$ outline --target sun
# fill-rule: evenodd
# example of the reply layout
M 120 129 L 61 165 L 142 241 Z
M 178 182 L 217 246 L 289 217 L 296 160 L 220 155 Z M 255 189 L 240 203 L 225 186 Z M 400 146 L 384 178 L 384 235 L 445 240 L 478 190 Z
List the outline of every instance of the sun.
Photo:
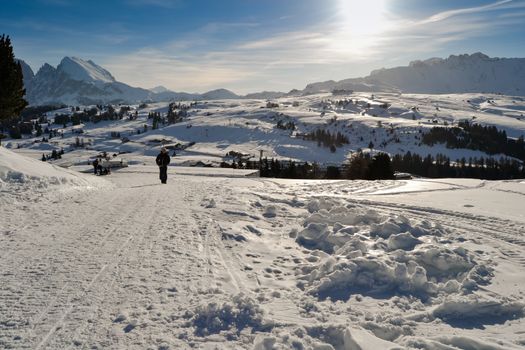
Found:
M 337 0 L 337 16 L 341 26 L 341 32 L 353 38 L 364 37 L 372 37 L 382 33 L 388 28 L 388 22 L 386 16 L 386 4 L 387 0 Z
M 389 21 L 389 17 L 387 11 L 387 2 L 392 0 L 335 0 L 335 19 L 329 47 L 328 48 L 335 58 L 344 60 L 351 56 L 354 59 L 369 57 L 373 51 L 385 39 L 385 35 L 389 30 L 394 29 L 394 22 Z

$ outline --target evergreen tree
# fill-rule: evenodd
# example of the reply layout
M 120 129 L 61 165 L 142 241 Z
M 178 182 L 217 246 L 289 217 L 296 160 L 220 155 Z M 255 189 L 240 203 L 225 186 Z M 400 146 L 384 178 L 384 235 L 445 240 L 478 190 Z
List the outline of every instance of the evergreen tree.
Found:
M 368 172 L 369 164 L 370 162 L 369 155 L 364 155 L 361 151 L 352 156 L 348 165 L 346 172 L 346 178 L 353 180 L 358 179 L 365 179 Z
M 379 153 L 373 157 L 370 163 L 368 171 L 368 177 L 370 180 L 389 179 L 394 179 L 394 173 L 392 167 L 391 160 L 388 154 L 384 153 Z
M 23 109 L 28 105 L 24 98 L 25 92 L 23 82 L 22 69 L 20 63 L 15 61 L 13 50 L 9 36 L 2 35 L 0 38 L 0 121 L 18 117 Z

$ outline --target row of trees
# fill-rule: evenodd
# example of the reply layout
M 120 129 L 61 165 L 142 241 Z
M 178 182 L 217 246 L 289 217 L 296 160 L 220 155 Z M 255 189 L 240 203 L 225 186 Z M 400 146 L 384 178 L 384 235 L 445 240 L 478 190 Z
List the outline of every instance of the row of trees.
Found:
M 266 158 L 261 161 L 244 161 L 240 159 L 236 162 L 230 163 L 223 162 L 221 166 L 226 167 L 253 169 L 260 169 L 260 177 L 268 177 L 302 179 L 349 179 L 353 180 L 362 179 L 370 180 L 393 179 L 395 172 L 404 172 L 419 176 L 433 178 L 473 178 L 495 180 L 525 178 L 525 169 L 520 162 L 504 158 L 497 160 L 493 158 L 482 158 L 459 159 L 454 162 L 444 155 L 439 154 L 435 157 L 429 155 L 425 157 L 409 152 L 403 155 L 396 155 L 391 159 L 389 155 L 381 153 L 372 156 L 368 153 L 356 152 L 348 162 L 339 166 L 330 166 L 323 168 L 316 163 L 285 161 L 273 159 L 269 160 Z
M 298 162 L 292 160 L 286 161 L 273 159 L 269 160 L 266 158 L 261 161 L 241 161 L 230 163 L 222 162 L 221 167 L 241 168 L 250 169 L 259 169 L 261 177 L 291 178 L 294 179 L 367 179 L 371 180 L 386 179 L 394 179 L 394 173 L 391 164 L 390 157 L 384 153 L 379 153 L 372 157 L 367 154 L 360 153 L 356 153 L 350 162 L 341 166 L 330 166 L 323 168 L 316 163 Z
M 463 158 L 452 162 L 449 157 L 439 154 L 435 157 L 428 155 L 425 157 L 408 152 L 404 155 L 395 155 L 392 159 L 392 166 L 396 171 L 409 173 L 420 176 L 432 178 L 441 178 L 445 177 L 454 178 L 473 178 L 494 180 L 525 178 L 525 167 L 520 162 L 506 158 L 495 159 L 489 157 L 471 158 L 467 159 Z
M 178 103 L 170 103 L 168 109 L 166 116 L 162 116 L 160 112 L 152 112 L 148 113 L 148 119 L 152 119 L 152 130 L 158 129 L 160 125 L 164 126 L 173 124 L 181 122 L 183 118 L 187 116 L 187 110 L 191 108 L 194 104 L 193 103 L 189 105 Z
M 302 136 L 304 140 L 317 141 L 319 147 L 322 146 L 330 148 L 332 152 L 335 152 L 336 147 L 340 147 L 345 144 L 350 144 L 349 140 L 347 136 L 339 132 L 335 133 L 331 133 L 331 132 L 324 129 L 317 129 L 316 131 L 306 134 Z
M 60 114 L 55 116 L 54 121 L 55 124 L 61 124 L 65 127 L 68 124 L 74 125 L 78 125 L 82 123 L 89 123 L 87 122 L 97 123 L 101 121 L 107 121 L 122 120 L 127 113 L 128 113 L 129 109 L 121 108 L 118 113 L 113 106 L 109 105 L 105 107 L 103 112 L 99 112 L 99 107 L 94 107 L 90 109 L 85 109 L 82 111 L 77 111 L 70 115 L 64 114 Z
M 477 124 L 473 124 L 468 121 L 460 121 L 457 127 L 434 127 L 427 133 L 423 135 L 421 140 L 424 144 L 432 146 L 438 143 L 445 143 L 447 148 L 463 148 L 481 151 L 491 155 L 496 154 L 504 154 L 525 161 L 525 144 L 523 136 L 516 140 L 508 138 L 505 130 L 499 130 L 494 126 L 484 126 Z

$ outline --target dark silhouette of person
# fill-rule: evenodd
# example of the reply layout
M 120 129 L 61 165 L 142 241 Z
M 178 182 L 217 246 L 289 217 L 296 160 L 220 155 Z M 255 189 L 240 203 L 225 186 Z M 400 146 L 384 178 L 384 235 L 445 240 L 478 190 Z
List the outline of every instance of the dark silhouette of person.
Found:
M 99 162 L 97 158 L 93 161 L 93 163 L 92 164 L 94 168 L 94 174 L 97 175 L 97 173 Z
M 162 147 L 161 150 L 156 159 L 156 163 L 159 167 L 159 172 L 160 172 L 159 176 L 162 184 L 166 184 L 167 180 L 167 166 L 169 165 L 170 161 L 170 157 L 165 147 Z

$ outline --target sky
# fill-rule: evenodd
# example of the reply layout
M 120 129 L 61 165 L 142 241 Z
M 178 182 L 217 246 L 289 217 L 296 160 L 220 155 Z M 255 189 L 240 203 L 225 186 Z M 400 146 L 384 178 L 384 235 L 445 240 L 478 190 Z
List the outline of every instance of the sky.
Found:
M 525 57 L 525 0 L 89 0 L 1 0 L 0 33 L 10 35 L 16 56 L 24 60 L 36 71 L 46 62 L 56 67 L 64 56 L 73 56 L 92 60 L 110 71 L 118 81 L 148 89 L 160 85 L 175 91 L 202 92 L 218 88 L 226 88 L 238 93 L 262 91 L 286 91 L 304 88 L 308 83 L 366 76 L 374 69 L 407 65 L 410 61 L 457 54 L 482 52 L 492 57 Z

